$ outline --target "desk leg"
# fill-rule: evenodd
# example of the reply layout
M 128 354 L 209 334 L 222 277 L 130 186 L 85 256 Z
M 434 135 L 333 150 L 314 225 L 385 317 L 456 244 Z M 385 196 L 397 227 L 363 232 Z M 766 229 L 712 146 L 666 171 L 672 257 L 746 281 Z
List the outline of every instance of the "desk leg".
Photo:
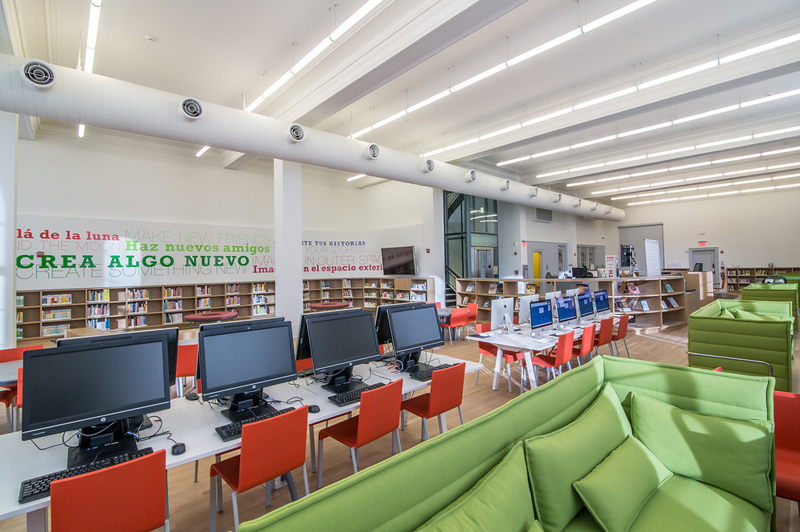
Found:
M 503 354 L 502 349 L 498 348 L 497 353 L 495 366 L 493 379 L 492 390 L 497 390 L 499 381 L 499 378 L 502 361 L 502 356 Z
M 536 388 L 538 384 L 536 374 L 536 367 L 532 363 L 531 356 L 531 352 L 528 350 L 524 350 L 523 353 L 526 364 L 526 367 L 531 388 L 531 389 Z
M 33 512 L 26 513 L 27 520 L 26 529 L 29 532 L 48 532 L 48 508 L 44 508 Z

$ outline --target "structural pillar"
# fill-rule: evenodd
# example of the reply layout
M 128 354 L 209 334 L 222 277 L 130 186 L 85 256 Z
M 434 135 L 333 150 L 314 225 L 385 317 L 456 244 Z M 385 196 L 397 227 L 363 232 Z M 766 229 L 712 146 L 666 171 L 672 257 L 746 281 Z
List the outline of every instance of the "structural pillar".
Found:
M 16 291 L 15 260 L 17 153 L 17 145 L 18 115 L 0 111 L 0 222 L 1 226 L 0 231 L 0 348 L 10 348 L 16 346 L 16 311 L 15 299 Z
M 276 270 L 275 277 L 276 292 L 275 299 L 277 316 L 281 316 L 292 322 L 294 335 L 297 336 L 303 309 L 303 283 L 302 210 L 302 197 L 301 164 L 274 159 L 274 219 L 275 233 L 274 246 Z
M 440 301 L 445 307 L 445 250 L 443 189 L 425 187 L 423 191 L 425 198 L 423 213 L 423 237 L 424 249 L 416 253 L 423 258 L 419 261 L 422 267 L 420 273 L 423 277 L 435 277 L 435 301 Z

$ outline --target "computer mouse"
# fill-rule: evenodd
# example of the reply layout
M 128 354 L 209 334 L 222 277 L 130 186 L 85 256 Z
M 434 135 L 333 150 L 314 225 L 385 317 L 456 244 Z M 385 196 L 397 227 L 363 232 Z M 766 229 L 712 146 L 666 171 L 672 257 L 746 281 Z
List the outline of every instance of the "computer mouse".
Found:
M 315 414 L 320 412 L 320 407 L 317 405 L 308 405 L 309 407 L 309 413 Z
M 199 398 L 198 394 L 194 392 L 189 392 L 184 396 L 186 400 L 193 401 L 197 401 Z
M 180 455 L 186 452 L 186 448 L 184 443 L 176 443 L 172 446 L 171 451 L 172 455 Z

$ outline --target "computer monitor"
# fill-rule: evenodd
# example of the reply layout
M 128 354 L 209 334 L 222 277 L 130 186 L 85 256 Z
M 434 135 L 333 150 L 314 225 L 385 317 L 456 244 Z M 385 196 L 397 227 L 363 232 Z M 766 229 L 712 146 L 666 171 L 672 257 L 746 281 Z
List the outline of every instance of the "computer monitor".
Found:
M 170 328 L 114 334 L 100 334 L 94 336 L 67 338 L 58 338 L 55 344 L 59 347 L 64 346 L 83 345 L 109 341 L 113 339 L 126 339 L 134 337 L 155 337 L 166 336 L 168 353 L 169 381 L 170 386 L 174 385 L 176 381 L 176 374 L 178 343 L 178 328 L 172 327 Z
M 595 313 L 593 304 L 592 299 L 592 295 L 589 291 L 585 293 L 581 294 L 577 297 L 579 313 L 582 321 L 588 321 L 594 318 Z
M 296 353 L 296 360 L 302 360 L 311 358 L 311 354 L 309 346 L 307 327 L 307 323 L 308 321 L 334 313 L 338 314 L 347 313 L 360 313 L 363 311 L 358 308 L 349 308 L 341 310 L 322 312 L 318 312 L 302 315 L 298 335 L 298 341 Z
M 159 338 L 142 335 L 132 335 L 128 338 L 114 339 L 93 343 L 26 351 L 23 356 L 23 378 L 22 441 L 72 430 L 81 430 L 78 446 L 68 450 L 68 468 L 93 461 L 99 453 L 110 454 L 136 449 L 135 434 L 138 428 L 130 418 L 170 408 L 167 340 L 163 335 Z
M 704 267 L 703 263 L 698 262 L 694 264 L 693 272 L 700 272 L 704 271 Z
M 565 295 L 569 297 L 574 297 L 580 294 L 582 289 L 578 288 L 572 288 L 574 289 L 570 289 L 566 290 Z
M 403 371 L 412 373 L 429 369 L 433 366 L 419 363 L 421 351 L 444 345 L 443 336 L 435 306 L 431 305 L 415 306 L 403 305 L 398 308 L 392 309 L 387 315 L 394 352 Z
M 599 290 L 594 293 L 595 302 L 597 317 L 610 313 L 610 307 L 607 292 L 606 290 Z
M 532 333 L 538 333 L 551 330 L 553 325 L 551 301 L 540 301 L 536 302 L 530 304 L 531 326 Z
M 336 394 L 367 387 L 364 383 L 352 381 L 352 372 L 353 366 L 380 359 L 381 355 L 379 351 L 373 316 L 371 312 L 359 311 L 361 312 L 329 312 L 306 321 L 307 332 L 313 366 L 316 374 L 326 374 L 326 384 L 322 387 Z
M 576 279 L 584 279 L 588 277 L 588 269 L 584 267 L 573 267 L 572 270 L 572 277 Z
M 514 302 L 513 298 L 502 298 L 500 299 L 495 299 L 491 301 L 491 329 L 496 330 L 500 328 L 504 325 L 513 325 L 513 320 L 512 318 L 513 314 Z
M 379 344 L 384 344 L 393 341 L 388 319 L 388 313 L 397 308 L 402 307 L 413 307 L 434 306 L 424 302 L 404 302 L 390 305 L 382 305 L 378 307 L 375 320 L 376 326 L 376 332 Z
M 539 300 L 539 296 L 535 294 L 531 295 L 523 296 L 519 298 L 519 306 L 518 323 L 521 324 L 530 322 L 531 315 L 530 314 L 530 304 Z
M 556 305 L 557 309 L 559 326 L 568 326 L 577 324 L 577 316 L 575 298 L 574 296 L 567 296 L 563 297 L 557 298 Z
M 234 422 L 275 411 L 272 407 L 262 404 L 262 388 L 297 379 L 291 322 L 280 319 L 253 320 L 216 324 L 201 329 L 198 335 L 198 360 L 199 374 L 202 384 L 202 395 L 204 400 L 218 399 L 227 396 L 228 409 L 221 412 Z

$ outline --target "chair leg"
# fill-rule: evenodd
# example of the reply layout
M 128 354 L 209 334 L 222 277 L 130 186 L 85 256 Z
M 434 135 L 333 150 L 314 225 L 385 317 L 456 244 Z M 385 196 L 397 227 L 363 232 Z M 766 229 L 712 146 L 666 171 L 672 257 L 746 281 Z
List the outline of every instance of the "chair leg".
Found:
M 309 486 L 307 469 L 305 463 L 304 463 L 302 467 L 303 472 L 303 476 L 305 491 L 305 495 L 309 495 Z
M 311 471 L 312 473 L 316 472 L 316 457 L 314 439 L 314 430 L 313 425 L 309 425 L 308 430 L 309 428 L 309 445 L 311 460 Z
M 512 393 L 512 384 L 511 365 L 507 362 L 505 362 L 507 378 L 508 382 L 509 393 Z
M 318 443 L 318 450 L 317 473 L 317 479 L 318 489 L 322 489 L 323 475 L 323 442 L 321 439 Z
M 177 396 L 178 398 L 182 398 L 184 396 L 185 378 L 183 377 L 179 377 L 176 379 L 177 389 Z
M 427 422 L 426 418 L 421 418 L 421 441 L 425 441 L 428 439 Z M 393 437 L 392 446 L 392 454 L 394 454 L 396 450 L 395 445 L 394 439 Z
M 447 432 L 447 427 L 445 414 L 443 413 L 438 415 L 438 418 L 440 434 L 443 434 Z
M 232 499 L 234 519 L 234 530 L 239 530 L 239 520 L 238 503 L 237 494 L 234 490 L 232 493 Z
M 356 455 L 356 449 L 354 448 L 350 448 L 350 452 L 352 461 L 353 469 L 354 474 L 358 472 L 358 461 Z
M 452 327 L 448 328 L 448 334 L 451 347 L 452 345 Z
M 458 408 L 458 411 L 461 425 L 465 424 L 464 423 L 461 406 L 460 404 L 457 408 Z
M 196 460 L 194 466 L 194 482 L 197 483 L 198 481 L 198 472 L 199 466 L 198 468 L 199 460 Z
M 210 532 L 216 532 L 216 507 L 215 509 L 216 501 L 216 497 L 217 485 L 215 477 L 210 477 L 209 505 L 209 528 Z
M 478 384 L 478 380 L 481 372 L 480 367 L 479 369 L 476 373 L 476 379 L 475 383 L 476 385 Z M 481 365 L 482 365 L 482 353 L 479 354 L 479 359 L 478 364 Z
M 393 432 L 394 438 L 396 439 L 397 453 L 403 452 L 402 451 L 402 447 L 400 442 L 399 431 L 395 429 Z
M 264 484 L 265 492 L 265 507 L 271 507 L 271 493 L 276 490 L 276 486 L 275 479 L 272 479 Z
M 288 489 L 289 489 L 290 495 L 292 501 L 296 501 L 299 497 L 296 488 L 291 472 L 288 472 L 281 477 L 286 481 Z
M 216 493 L 217 497 L 217 512 L 220 513 L 223 511 L 222 490 L 222 480 L 220 476 L 216 476 L 217 489 Z
M 170 529 L 169 524 L 169 495 L 168 480 L 168 476 L 169 475 L 165 474 L 165 523 L 163 529 L 164 532 L 169 532 Z
M 628 358 L 630 358 L 630 355 L 627 344 L 626 339 L 627 338 L 623 337 L 623 342 L 626 349 L 626 353 Z

